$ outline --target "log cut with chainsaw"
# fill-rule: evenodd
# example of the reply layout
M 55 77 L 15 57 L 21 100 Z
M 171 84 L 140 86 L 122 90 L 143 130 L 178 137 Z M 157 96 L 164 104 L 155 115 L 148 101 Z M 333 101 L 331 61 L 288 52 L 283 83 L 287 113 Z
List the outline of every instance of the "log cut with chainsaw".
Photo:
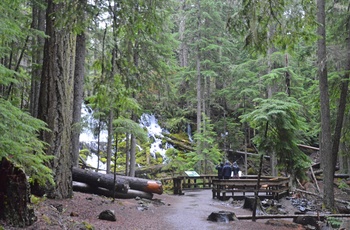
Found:
M 132 177 L 116 175 L 114 179 L 114 174 L 104 174 L 88 170 L 81 169 L 77 167 L 73 167 L 72 173 L 73 175 L 73 181 L 83 183 L 88 185 L 87 188 L 81 188 L 83 185 L 76 184 L 75 189 L 80 190 L 85 189 L 86 191 L 90 191 L 96 193 L 100 192 L 107 193 L 103 190 L 105 189 L 109 190 L 113 195 L 113 188 L 115 191 L 116 197 L 123 198 L 133 197 L 137 194 L 140 194 L 136 191 L 152 194 L 150 193 L 162 194 L 163 190 L 162 183 L 159 181 L 152 180 L 141 178 Z M 102 192 L 97 189 L 91 189 L 93 188 L 103 188 Z M 149 196 L 151 195 L 143 194 L 140 196 L 143 197 Z M 121 195 L 123 194 L 129 194 L 127 195 Z
M 114 190 L 117 192 L 123 193 L 127 193 L 127 192 L 129 188 L 129 183 L 125 180 L 121 178 L 116 178 L 115 183 L 114 182 L 114 178 L 107 177 L 107 174 L 105 174 L 94 172 L 90 170 L 86 170 L 75 167 L 74 166 L 72 171 L 73 181 L 82 182 L 94 187 L 101 187 L 112 191 Z
M 127 193 L 115 192 L 113 194 L 113 191 L 100 187 L 94 187 L 89 185 L 85 183 L 73 181 L 73 190 L 79 192 L 107 196 L 105 197 L 110 197 L 122 199 L 130 199 L 138 197 L 148 199 L 152 199 L 153 197 L 153 193 L 150 193 L 142 191 L 130 189 L 129 188 Z

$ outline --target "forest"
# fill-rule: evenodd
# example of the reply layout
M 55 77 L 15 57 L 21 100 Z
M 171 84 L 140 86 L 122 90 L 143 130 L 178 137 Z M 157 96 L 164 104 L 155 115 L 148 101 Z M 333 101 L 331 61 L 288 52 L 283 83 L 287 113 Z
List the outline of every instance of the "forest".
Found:
M 99 158 L 107 163 L 107 172 L 123 171 L 125 175 L 134 177 L 137 165 L 146 166 L 163 165 L 175 174 L 190 168 L 202 174 L 215 172 L 215 165 L 227 158 L 228 151 L 249 151 L 270 156 L 272 174 L 285 173 L 303 180 L 305 169 L 310 168 L 310 161 L 297 145 L 319 146 L 324 185 L 323 200 L 325 207 L 332 209 L 334 205 L 333 181 L 336 166 L 344 174 L 350 174 L 350 111 L 348 85 L 350 66 L 350 2 L 343 0 L 334 1 L 324 0 L 306 1 L 290 0 L 112 0 L 1 0 L 0 8 L 0 155 L 23 167 L 31 182 L 43 185 L 49 198 L 68 198 L 72 196 L 72 167 L 79 165 L 79 158 L 92 154 L 80 147 L 79 136 L 83 129 L 90 129 L 97 138 L 104 129 L 108 133 L 105 151 L 98 148 Z M 167 130 L 163 142 L 171 140 L 174 147 L 167 150 L 165 156 L 149 153 L 153 141 L 139 123 L 142 114 L 154 114 L 162 128 Z M 89 124 L 80 113 L 84 107 L 89 109 L 97 123 Z M 188 127 L 192 129 L 193 141 L 188 138 Z

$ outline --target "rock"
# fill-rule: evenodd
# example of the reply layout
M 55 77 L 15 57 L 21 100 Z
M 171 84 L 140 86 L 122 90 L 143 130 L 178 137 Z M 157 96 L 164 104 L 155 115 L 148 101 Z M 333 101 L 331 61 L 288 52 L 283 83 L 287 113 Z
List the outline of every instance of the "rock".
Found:
M 317 219 L 317 217 L 304 216 L 300 216 L 293 219 L 294 224 L 295 223 L 303 225 L 308 225 L 316 227 L 318 226 Z
M 229 223 L 227 222 L 231 221 L 237 220 L 235 213 L 227 211 L 221 211 L 217 212 L 213 212 L 208 216 L 207 220 L 217 222 L 222 222 Z
M 79 214 L 75 212 L 71 212 L 70 215 L 72 217 L 78 217 L 79 215 Z
M 104 210 L 106 211 L 102 211 L 99 215 L 99 219 L 104 220 L 112 221 L 116 221 L 116 217 L 114 213 L 114 210 Z

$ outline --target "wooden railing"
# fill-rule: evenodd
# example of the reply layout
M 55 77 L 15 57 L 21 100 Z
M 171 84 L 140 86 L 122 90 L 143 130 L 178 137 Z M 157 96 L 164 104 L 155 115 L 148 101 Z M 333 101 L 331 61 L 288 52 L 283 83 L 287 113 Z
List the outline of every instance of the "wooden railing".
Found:
M 260 182 L 260 186 L 261 187 L 257 188 L 257 176 L 244 176 L 238 179 L 212 179 L 212 197 L 222 200 L 226 200 L 231 197 L 235 199 L 244 199 L 245 196 L 253 196 L 257 190 L 259 198 L 268 198 L 279 199 L 283 196 L 288 194 L 289 188 L 289 177 L 271 177 L 265 176 L 261 177 Z
M 213 179 L 217 179 L 217 175 L 211 174 L 207 175 L 193 176 L 179 176 L 171 178 L 173 185 L 173 192 L 174 194 L 183 195 L 183 190 L 194 189 L 208 189 L 212 188 L 212 183 Z M 165 180 L 160 180 L 165 183 L 169 182 L 169 177 Z
M 235 199 L 242 199 L 246 196 L 252 196 L 257 189 L 257 175 L 243 176 L 238 179 L 221 179 L 219 180 L 217 176 L 213 174 L 208 175 L 202 175 L 194 177 L 186 176 L 179 176 L 171 178 L 161 179 L 162 183 L 171 183 L 172 180 L 174 194 L 183 195 L 185 190 L 192 189 L 212 189 L 213 198 L 224 200 L 232 197 Z M 271 198 L 278 199 L 284 195 L 288 194 L 289 188 L 289 178 L 285 177 L 276 177 L 262 176 L 260 182 L 260 189 L 259 187 L 258 192 L 259 197 L 266 197 Z

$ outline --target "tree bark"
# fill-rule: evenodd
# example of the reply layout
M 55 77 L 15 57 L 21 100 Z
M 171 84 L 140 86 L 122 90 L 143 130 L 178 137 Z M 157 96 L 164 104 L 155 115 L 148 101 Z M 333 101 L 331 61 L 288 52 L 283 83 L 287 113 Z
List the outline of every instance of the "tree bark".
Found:
M 130 142 L 131 140 L 130 149 L 130 168 L 129 175 L 130 177 L 134 177 L 135 176 L 136 160 L 136 138 L 134 134 L 131 134 Z
M 318 25 L 317 32 L 319 39 L 317 42 L 318 73 L 319 79 L 321 116 L 321 141 L 320 139 L 321 147 L 321 166 L 324 172 L 323 175 L 324 188 L 323 193 L 324 193 L 323 202 L 327 208 L 332 209 L 334 208 L 334 192 L 333 187 L 335 158 L 332 154 L 332 139 L 331 135 L 330 118 L 330 109 L 328 87 L 327 64 L 326 44 L 325 15 L 325 0 L 317 0 L 317 19 Z
M 19 168 L 14 166 L 10 161 L 3 157 L 0 163 L 0 219 L 4 220 L 9 224 L 16 227 L 23 227 L 31 225 L 37 219 L 32 208 L 29 208 L 28 204 L 30 203 L 30 187 L 26 175 L 23 170 Z
M 61 2 L 57 4 L 52 0 L 47 0 L 46 23 L 46 36 L 43 69 L 41 81 L 39 108 L 38 117 L 47 123 L 50 131 L 45 131 L 41 133 L 41 139 L 49 144 L 45 152 L 48 155 L 54 155 L 55 157 L 49 166 L 52 170 L 56 184 L 47 186 L 47 195 L 51 198 L 68 198 L 72 196 L 72 176 L 71 171 L 73 163 L 71 153 L 71 133 L 73 101 L 74 71 L 75 43 L 75 37 L 71 31 L 71 25 L 67 24 L 63 26 L 58 23 L 59 15 L 65 15 L 68 6 L 66 2 Z
M 101 187 L 109 190 L 112 191 L 114 190 L 121 193 L 127 193 L 128 189 L 129 189 L 129 185 L 128 181 L 122 178 L 118 177 L 116 179 L 116 183 L 114 183 L 114 179 L 106 176 L 106 174 L 105 174 L 94 172 L 90 170 L 86 170 L 75 167 L 73 167 L 72 173 L 74 182 L 75 181 L 80 182 L 88 184 L 93 187 L 98 188 L 96 187 Z
M 197 0 L 198 13 L 197 14 L 197 35 L 196 56 L 196 64 L 197 84 L 197 130 L 197 134 L 201 134 L 202 132 L 202 91 L 202 85 L 201 87 L 202 82 L 201 78 L 201 74 L 200 45 L 199 45 L 201 38 L 200 30 L 201 26 L 201 17 L 200 0 Z M 202 144 L 200 139 L 198 137 L 197 144 L 197 155 L 201 155 L 202 151 Z M 202 166 L 198 167 L 201 168 L 201 167 Z
M 160 194 L 164 193 L 163 192 L 162 182 L 158 181 L 140 178 L 125 176 L 116 175 L 116 181 L 119 182 L 124 183 L 128 183 L 130 189 L 136 190 L 153 193 Z M 102 174 L 91 171 L 89 171 L 89 173 L 82 172 L 83 169 L 80 169 L 74 166 L 73 171 L 73 176 L 74 180 L 80 182 L 87 183 L 93 186 L 93 182 L 95 186 L 99 185 L 94 181 L 99 180 L 104 180 L 103 184 L 111 184 L 112 186 L 114 179 L 114 175 L 112 174 Z M 80 174 L 84 174 L 84 181 L 83 181 L 79 178 Z M 108 187 L 113 189 L 113 185 L 112 187 Z M 103 187 L 107 188 L 107 186 Z M 91 182 L 88 181 L 93 181 Z
M 115 192 L 113 195 L 113 192 L 107 189 L 99 187 L 90 186 L 89 184 L 73 181 L 73 190 L 76 191 L 86 193 L 101 195 L 109 197 L 112 197 L 124 199 L 129 199 L 139 197 L 141 198 L 152 199 L 154 194 L 150 193 L 137 190 L 128 189 L 127 193 Z
M 43 37 L 39 35 L 33 40 L 32 45 L 32 72 L 31 81 L 30 104 L 30 114 L 34 117 L 38 117 L 39 94 L 40 92 L 40 78 L 42 71 L 41 67 L 43 60 L 43 50 L 45 41 Z M 32 25 L 33 29 L 36 29 L 40 31 L 45 31 L 45 11 L 35 2 L 37 1 L 33 1 L 33 10 L 32 8 L 33 14 L 33 19 Z
M 80 145 L 79 141 L 80 131 L 81 112 L 83 99 L 83 89 L 85 70 L 85 59 L 86 41 L 85 32 L 83 32 L 77 36 L 76 47 L 75 65 L 74 76 L 74 94 L 73 105 L 72 138 L 72 149 L 73 165 L 78 167 L 79 159 L 79 151 Z

